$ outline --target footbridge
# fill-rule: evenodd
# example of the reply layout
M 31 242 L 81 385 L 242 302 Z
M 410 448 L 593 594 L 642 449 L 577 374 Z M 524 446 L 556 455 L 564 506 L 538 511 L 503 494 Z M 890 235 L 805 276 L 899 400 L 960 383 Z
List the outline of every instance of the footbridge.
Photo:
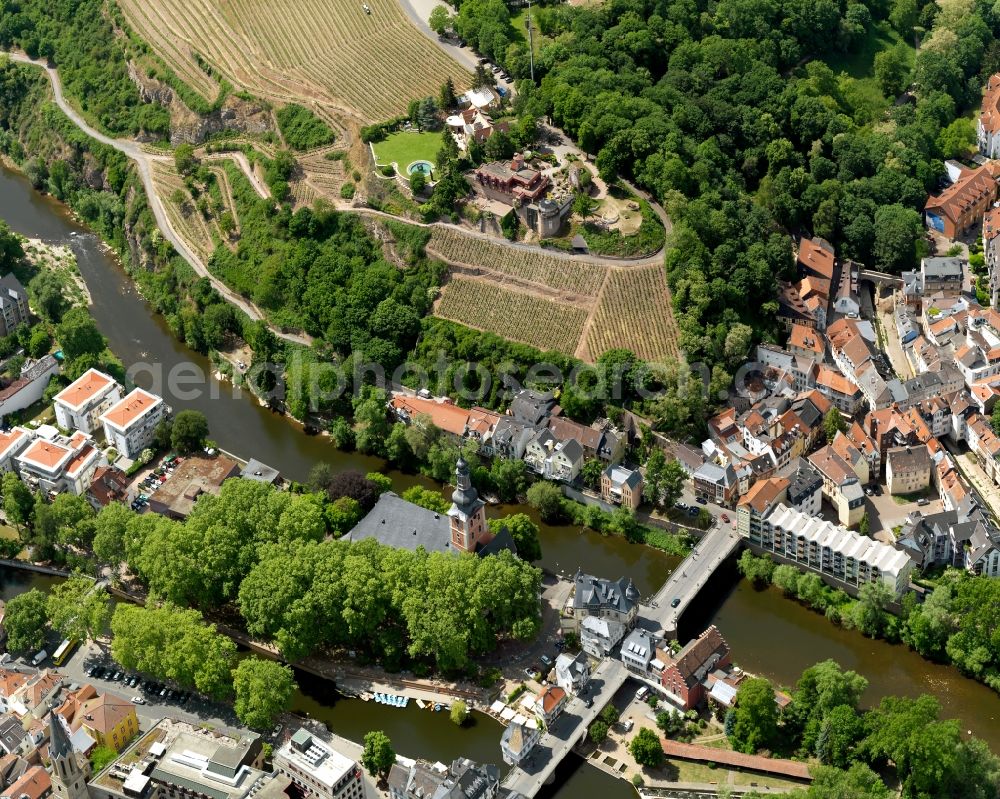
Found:
M 739 547 L 741 539 L 728 524 L 719 523 L 702 537 L 688 556 L 674 571 L 648 604 L 641 607 L 636 625 L 658 636 L 668 639 L 677 638 L 679 620 L 707 582 L 719 567 Z
M 503 782 L 504 786 L 530 799 L 535 796 L 552 777 L 557 766 L 586 735 L 590 725 L 623 685 L 628 677 L 628 672 L 621 661 L 606 657 L 593 673 L 588 688 L 587 696 L 592 700 L 589 708 L 584 699 L 578 696 L 572 696 L 563 711 L 542 736 L 525 762 L 510 770 Z
M 859 280 L 864 281 L 866 280 L 881 286 L 890 286 L 894 288 L 903 288 L 903 281 L 901 276 L 868 269 L 861 269 L 859 272 Z

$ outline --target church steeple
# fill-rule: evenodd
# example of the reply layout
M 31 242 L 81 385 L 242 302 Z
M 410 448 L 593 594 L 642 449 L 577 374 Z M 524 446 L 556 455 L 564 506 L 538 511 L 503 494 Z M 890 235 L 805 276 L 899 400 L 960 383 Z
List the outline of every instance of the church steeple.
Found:
M 58 715 L 54 711 L 50 713 L 50 737 L 49 754 L 51 762 L 51 778 L 53 793 L 56 799 L 89 799 L 89 789 L 86 782 L 86 777 L 77 759 L 77 755 Z
M 485 504 L 472 484 L 468 464 L 463 457 L 459 457 L 456 466 L 456 488 L 452 495 L 452 505 L 448 512 L 451 523 L 451 545 L 459 551 L 474 552 L 493 538 L 486 525 Z

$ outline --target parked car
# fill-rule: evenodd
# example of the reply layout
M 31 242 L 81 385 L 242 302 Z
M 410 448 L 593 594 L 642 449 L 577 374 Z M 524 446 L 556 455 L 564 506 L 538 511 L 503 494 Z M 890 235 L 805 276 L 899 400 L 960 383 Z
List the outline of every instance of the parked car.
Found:
M 117 671 L 115 671 L 111 677 L 109 679 L 113 681 L 119 681 L 121 677 L 121 672 Z
M 930 500 L 926 498 L 921 498 L 917 500 L 916 504 L 919 506 L 925 506 L 929 504 Z
M 547 656 L 543 654 L 540 657 L 541 662 L 546 666 L 552 666 L 552 660 Z
M 130 701 L 135 704 L 140 705 L 145 705 L 145 699 L 140 696 L 133 696 Z
M 684 502 L 679 501 L 675 503 L 674 507 L 679 510 L 683 511 L 688 509 L 688 505 Z
M 688 515 L 693 517 L 698 515 L 700 510 L 696 507 L 692 506 L 688 508 Z
M 722 521 L 727 523 L 730 522 L 730 517 L 725 513 L 724 512 L 721 516 Z
M 696 497 L 696 502 L 702 505 L 707 505 L 707 501 L 705 498 L 701 497 Z
M 671 604 L 671 608 L 677 608 L 679 605 L 681 601 L 680 597 L 674 597 L 671 601 L 670 606 Z

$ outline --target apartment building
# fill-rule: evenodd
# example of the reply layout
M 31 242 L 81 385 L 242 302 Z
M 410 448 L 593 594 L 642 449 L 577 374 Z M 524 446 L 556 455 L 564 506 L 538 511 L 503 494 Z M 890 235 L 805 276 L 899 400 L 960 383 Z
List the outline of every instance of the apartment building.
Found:
M 764 518 L 779 504 L 787 502 L 790 481 L 785 478 L 770 478 L 755 483 L 740 501 L 737 508 L 737 531 L 741 537 L 759 543 Z
M 107 442 L 126 458 L 135 459 L 143 450 L 152 446 L 158 425 L 166 416 L 169 410 L 163 399 L 140 388 L 136 388 L 123 399 L 113 405 L 100 416 Z
M 930 485 L 932 463 L 927 447 L 922 444 L 915 446 L 909 446 L 890 449 L 886 456 L 886 483 L 890 495 L 899 495 L 910 494 L 921 491 Z
M 121 399 L 121 389 L 113 378 L 95 369 L 91 369 L 55 396 L 54 403 L 57 425 L 64 430 L 80 430 L 89 434 L 94 433 L 99 427 L 101 415 Z
M 869 582 L 881 581 L 898 597 L 907 589 L 914 562 L 907 553 L 819 518 L 809 516 L 780 504 L 763 523 L 761 546 L 763 550 L 778 554 L 793 562 L 804 570 L 808 569 L 840 581 L 849 586 L 858 588 Z
M 54 493 L 69 492 L 78 495 L 85 495 L 102 457 L 88 435 L 78 430 L 71 436 L 64 436 L 55 428 L 49 425 L 41 425 L 36 431 L 37 437 L 15 457 L 16 468 L 22 479 L 31 489 Z

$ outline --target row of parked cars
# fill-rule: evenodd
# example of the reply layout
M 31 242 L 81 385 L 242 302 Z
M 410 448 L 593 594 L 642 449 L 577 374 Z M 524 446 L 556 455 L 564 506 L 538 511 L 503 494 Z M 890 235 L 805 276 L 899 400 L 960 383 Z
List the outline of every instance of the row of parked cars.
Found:
M 86 671 L 87 676 L 97 679 L 118 682 L 131 688 L 138 688 L 151 698 L 174 701 L 184 704 L 196 695 L 190 692 L 171 688 L 165 684 L 126 673 L 122 670 L 115 667 L 92 667 Z M 136 704 L 145 704 L 146 699 L 138 695 L 131 697 L 131 701 Z

